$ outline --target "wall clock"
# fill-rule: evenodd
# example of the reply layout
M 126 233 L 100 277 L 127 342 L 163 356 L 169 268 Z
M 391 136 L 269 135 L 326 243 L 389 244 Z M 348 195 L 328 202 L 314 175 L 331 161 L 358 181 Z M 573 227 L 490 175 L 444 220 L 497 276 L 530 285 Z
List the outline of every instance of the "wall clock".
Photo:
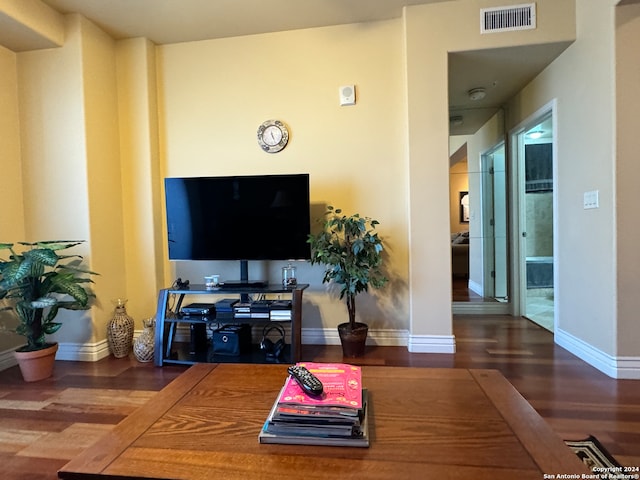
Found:
M 282 122 L 278 120 L 267 120 L 260 125 L 257 131 L 257 138 L 260 146 L 266 153 L 277 153 L 286 147 L 289 137 L 288 127 Z

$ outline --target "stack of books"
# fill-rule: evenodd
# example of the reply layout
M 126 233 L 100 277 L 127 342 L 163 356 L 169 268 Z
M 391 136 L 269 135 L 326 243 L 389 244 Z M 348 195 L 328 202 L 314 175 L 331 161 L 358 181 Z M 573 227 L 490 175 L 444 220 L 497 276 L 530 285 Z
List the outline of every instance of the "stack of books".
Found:
M 330 363 L 301 362 L 297 364 L 304 366 L 322 382 L 324 391 L 321 397 L 308 396 L 293 378 L 289 376 L 276 399 L 258 437 L 260 443 L 368 447 L 369 443 L 367 416 L 367 398 L 366 389 L 361 388 L 361 367 L 346 364 Z

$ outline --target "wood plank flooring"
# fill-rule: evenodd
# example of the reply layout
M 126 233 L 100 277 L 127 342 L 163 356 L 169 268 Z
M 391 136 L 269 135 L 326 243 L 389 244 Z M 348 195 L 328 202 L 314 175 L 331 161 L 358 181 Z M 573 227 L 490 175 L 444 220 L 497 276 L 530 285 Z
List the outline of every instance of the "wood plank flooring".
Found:
M 506 316 L 455 316 L 454 321 L 457 349 L 456 355 L 408 353 L 405 347 L 368 347 L 365 357 L 351 363 L 378 365 L 455 368 L 492 368 L 500 370 L 563 439 L 581 439 L 594 434 L 624 466 L 640 466 L 640 381 L 611 379 L 556 345 L 550 332 L 525 319 Z M 37 383 L 24 383 L 16 366 L 0 372 L 0 477 L 4 480 L 55 480 L 59 468 L 145 402 L 186 369 L 179 366 L 157 367 L 139 363 L 132 358 L 118 359 L 111 357 L 98 362 L 57 362 L 54 377 Z M 303 345 L 302 355 L 305 360 L 324 361 L 343 361 L 339 346 Z

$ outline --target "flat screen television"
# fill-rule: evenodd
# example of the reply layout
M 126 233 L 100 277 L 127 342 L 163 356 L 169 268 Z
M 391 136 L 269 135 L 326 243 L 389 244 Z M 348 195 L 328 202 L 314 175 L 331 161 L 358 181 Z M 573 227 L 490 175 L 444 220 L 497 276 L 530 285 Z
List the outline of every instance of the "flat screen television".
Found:
M 249 260 L 301 260 L 310 258 L 310 247 L 307 241 L 310 230 L 309 174 L 289 174 L 285 175 L 267 175 L 165 178 L 165 187 L 169 260 L 240 260 L 245 262 Z

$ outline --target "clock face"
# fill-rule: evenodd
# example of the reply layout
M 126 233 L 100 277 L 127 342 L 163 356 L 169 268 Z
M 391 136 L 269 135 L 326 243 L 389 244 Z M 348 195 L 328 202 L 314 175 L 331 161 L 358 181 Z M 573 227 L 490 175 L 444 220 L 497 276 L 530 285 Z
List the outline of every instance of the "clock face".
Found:
M 263 135 L 263 140 L 267 145 L 272 146 L 277 145 L 281 141 L 283 136 L 282 131 L 278 127 L 274 125 L 270 125 L 264 130 Z
M 284 149 L 288 142 L 289 133 L 285 124 L 278 120 L 267 120 L 260 125 L 257 132 L 258 143 L 263 150 L 268 153 L 275 153 Z

